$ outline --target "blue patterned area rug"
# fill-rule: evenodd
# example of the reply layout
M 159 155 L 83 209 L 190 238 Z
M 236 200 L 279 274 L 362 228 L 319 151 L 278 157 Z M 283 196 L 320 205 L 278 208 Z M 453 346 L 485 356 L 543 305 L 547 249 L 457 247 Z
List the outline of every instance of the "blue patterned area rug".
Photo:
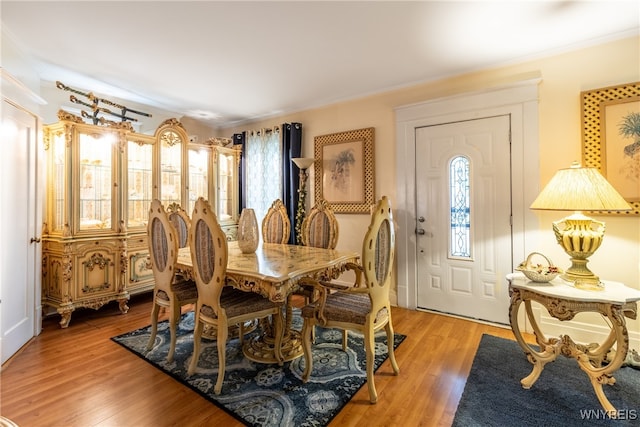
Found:
M 155 348 L 145 351 L 150 333 L 150 326 L 111 338 L 118 343 L 198 393 L 249 426 L 325 426 L 333 419 L 352 397 L 366 382 L 365 359 L 362 336 L 350 331 L 348 351 L 342 352 L 342 332 L 335 330 L 318 328 L 314 348 L 314 363 L 312 376 L 306 384 L 301 379 L 304 368 L 304 357 L 300 357 L 281 366 L 257 363 L 244 358 L 238 338 L 228 339 L 226 353 L 226 373 L 221 395 L 215 395 L 213 390 L 217 378 L 218 364 L 216 340 L 202 339 L 201 354 L 197 372 L 189 378 L 186 374 L 193 349 L 194 316 L 192 312 L 183 315 L 179 327 L 174 361 L 169 364 L 166 359 L 169 343 L 168 321 L 159 322 Z M 386 360 L 388 353 L 385 333 L 376 336 L 376 369 Z M 294 310 L 293 327 L 300 330 L 302 322 L 298 310 Z M 395 348 L 404 340 L 405 335 L 395 334 Z
M 528 361 L 523 351 L 515 341 L 488 335 L 483 335 L 453 421 L 452 427 L 489 426 L 520 426 L 559 427 L 606 426 L 619 427 L 640 425 L 640 370 L 625 366 L 614 372 L 615 384 L 603 386 L 604 392 L 617 411 L 618 419 L 610 419 L 602 408 L 587 375 L 579 367 L 575 360 L 560 356 L 553 362 L 546 365 L 539 378 L 528 391 L 521 386 L 520 380 L 531 373 L 533 365 Z

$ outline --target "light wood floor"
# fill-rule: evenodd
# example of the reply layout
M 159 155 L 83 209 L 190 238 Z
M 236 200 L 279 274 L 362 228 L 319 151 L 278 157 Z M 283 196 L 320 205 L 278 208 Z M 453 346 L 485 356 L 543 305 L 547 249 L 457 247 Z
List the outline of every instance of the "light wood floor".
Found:
M 242 426 L 233 417 L 109 339 L 114 336 L 148 325 L 151 306 L 150 294 L 131 297 L 129 314 L 120 315 L 115 302 L 96 311 L 89 309 L 75 311 L 68 329 L 60 329 L 57 324 L 58 316 L 45 319 L 42 334 L 34 339 L 2 367 L 0 413 L 23 427 L 66 426 Z M 367 388 L 363 387 L 333 420 L 330 426 L 449 426 L 452 421 L 481 337 L 483 333 L 514 339 L 510 330 L 440 315 L 394 308 L 393 315 L 395 331 L 408 336 L 395 352 L 401 374 L 395 377 L 387 360 L 376 373 L 376 385 L 379 396 L 377 405 L 369 405 Z

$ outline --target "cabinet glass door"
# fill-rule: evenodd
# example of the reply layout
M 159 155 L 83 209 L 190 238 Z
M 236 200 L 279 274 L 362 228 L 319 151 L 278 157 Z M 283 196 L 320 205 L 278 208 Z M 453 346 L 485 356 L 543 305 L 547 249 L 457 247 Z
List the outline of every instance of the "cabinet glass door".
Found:
M 134 141 L 129 141 L 127 154 L 128 162 L 127 168 L 128 180 L 127 213 L 127 228 L 146 226 L 148 219 L 150 204 L 152 198 L 153 184 L 152 176 L 153 148 L 151 144 Z
M 66 154 L 65 145 L 65 135 L 61 131 L 53 135 L 51 147 L 52 151 L 50 176 L 52 180 L 49 190 L 51 192 L 52 226 L 50 232 L 63 231 L 65 208 L 65 184 L 66 180 L 65 171 L 65 167 L 66 163 L 65 158 Z
M 182 207 L 181 195 L 183 186 L 182 179 L 182 139 L 178 133 L 170 130 L 163 132 L 160 136 L 161 186 L 160 199 L 165 208 L 174 202 Z
M 186 210 L 190 217 L 196 201 L 200 196 L 209 201 L 209 176 L 210 150 L 203 148 L 189 148 L 188 152 L 189 174 L 189 183 L 188 206 L 182 208 Z
M 93 134 L 78 133 L 80 162 L 79 173 L 79 208 L 80 230 L 103 229 L 112 229 L 113 204 L 113 184 L 114 180 L 113 169 L 113 153 L 116 137 L 113 133 Z
M 218 174 L 217 178 L 218 188 L 217 199 L 218 211 L 218 217 L 221 222 L 228 221 L 233 219 L 233 212 L 234 194 L 233 190 L 235 183 L 234 181 L 235 177 L 234 171 L 235 165 L 235 160 L 234 155 L 222 152 L 219 152 L 218 165 Z

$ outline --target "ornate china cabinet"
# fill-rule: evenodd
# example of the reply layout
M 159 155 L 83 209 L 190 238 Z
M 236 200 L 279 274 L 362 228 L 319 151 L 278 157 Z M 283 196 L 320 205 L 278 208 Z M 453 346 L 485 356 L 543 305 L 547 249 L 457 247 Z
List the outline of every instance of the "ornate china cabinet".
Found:
M 44 306 L 54 307 L 62 317 L 60 325 L 67 328 L 72 312 L 78 307 L 88 307 L 96 309 L 111 301 L 118 301 L 121 311 L 126 313 L 129 294 L 126 288 L 127 266 L 127 237 L 121 202 L 121 164 L 128 134 L 131 130 L 130 122 L 109 126 L 86 125 L 80 117 L 60 111 L 58 124 L 44 127 L 44 143 L 47 154 L 48 177 L 46 195 L 46 210 L 43 227 L 43 259 L 42 302 Z
M 179 121 L 170 119 L 161 124 L 153 135 L 137 134 L 128 122 L 100 125 L 86 124 L 82 118 L 60 110 L 58 123 L 44 127 L 44 143 L 47 159 L 46 209 L 43 226 L 43 256 L 42 305 L 56 310 L 61 316 L 60 325 L 64 328 L 69 325 L 72 312 L 80 307 L 97 309 L 110 302 L 117 301 L 121 312 L 127 313 L 130 295 L 153 289 L 153 275 L 148 263 L 147 218 L 151 200 L 158 197 L 166 208 L 174 202 L 191 213 L 193 201 L 200 196 L 213 200 L 234 199 L 224 206 L 230 206 L 225 227 L 230 230 L 237 226 L 237 194 L 239 151 L 209 144 L 195 145 L 189 143 L 188 134 Z M 233 160 L 223 166 L 216 162 L 220 149 Z M 220 177 L 226 177 L 224 191 L 218 196 Z

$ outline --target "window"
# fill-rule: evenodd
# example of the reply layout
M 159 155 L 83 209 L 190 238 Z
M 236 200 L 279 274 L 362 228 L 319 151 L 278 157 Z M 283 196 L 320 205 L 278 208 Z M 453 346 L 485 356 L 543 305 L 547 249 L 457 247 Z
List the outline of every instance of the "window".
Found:
M 449 166 L 450 210 L 450 244 L 449 253 L 450 257 L 463 258 L 471 259 L 470 240 L 470 164 L 469 159 L 463 156 L 457 156 L 452 159 Z
M 283 188 L 282 146 L 279 128 L 263 129 L 258 132 L 249 132 L 246 145 L 246 208 L 253 208 L 259 223 L 275 199 L 282 198 Z

